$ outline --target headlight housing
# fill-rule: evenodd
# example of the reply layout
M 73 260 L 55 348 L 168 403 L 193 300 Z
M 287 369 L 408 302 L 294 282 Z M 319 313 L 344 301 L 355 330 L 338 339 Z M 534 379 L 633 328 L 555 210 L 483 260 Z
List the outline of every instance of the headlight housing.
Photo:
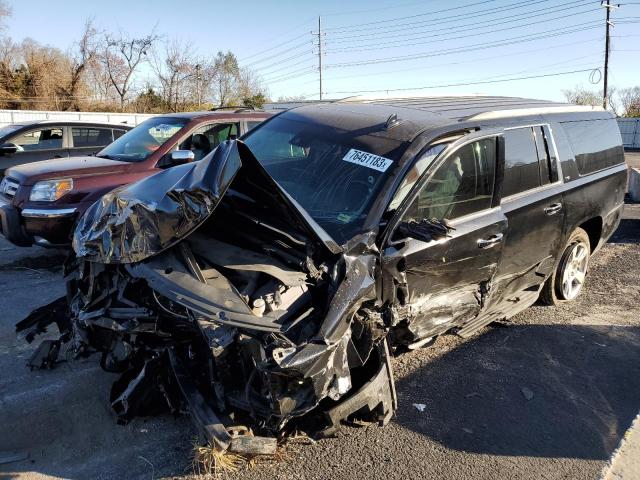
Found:
M 73 178 L 65 178 L 67 179 L 50 180 L 38 182 L 32 188 L 29 199 L 31 201 L 45 201 L 52 202 L 57 200 L 73 189 Z

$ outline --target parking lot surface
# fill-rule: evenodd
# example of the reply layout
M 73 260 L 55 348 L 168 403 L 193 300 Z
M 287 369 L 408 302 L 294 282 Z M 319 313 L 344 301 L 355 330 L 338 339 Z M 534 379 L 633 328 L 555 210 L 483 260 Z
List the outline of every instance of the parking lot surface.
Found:
M 608 462 L 640 409 L 640 284 L 640 204 L 625 207 L 625 219 L 613 239 L 594 258 L 584 293 L 573 303 L 554 308 L 534 306 L 508 322 L 490 326 L 466 342 L 450 334 L 439 338 L 434 346 L 400 356 L 394 362 L 399 401 L 398 413 L 387 427 L 343 428 L 335 437 L 315 443 L 286 444 L 278 460 L 261 461 L 255 468 L 228 475 L 232 478 L 343 479 L 363 478 L 532 479 L 600 478 L 608 468 Z M 113 375 L 101 371 L 96 358 L 80 361 L 70 359 L 51 371 L 31 371 L 24 365 L 35 347 L 15 337 L 14 324 L 35 308 L 63 294 L 60 269 L 64 252 L 36 248 L 19 250 L 0 239 L 0 289 L 2 296 L 0 318 L 0 478 L 147 478 L 191 476 L 190 457 L 195 432 L 188 417 L 136 419 L 124 427 L 116 424 L 107 400 Z
M 633 168 L 640 168 L 640 151 L 636 151 L 630 152 L 626 151 L 628 152 L 625 152 L 625 158 L 628 165 Z

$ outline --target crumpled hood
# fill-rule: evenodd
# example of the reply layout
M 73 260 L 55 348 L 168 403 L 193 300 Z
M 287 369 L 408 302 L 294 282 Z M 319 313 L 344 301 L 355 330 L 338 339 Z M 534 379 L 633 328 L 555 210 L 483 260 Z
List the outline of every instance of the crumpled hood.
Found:
M 268 192 L 279 208 L 285 208 L 293 224 L 331 252 L 338 253 L 342 250 L 332 238 L 272 179 L 255 158 L 247 146 L 239 140 L 225 142 L 201 161 L 173 167 L 135 183 L 115 190 L 105 195 L 90 207 L 81 218 L 74 232 L 73 245 L 76 255 L 91 261 L 114 264 L 139 262 L 172 246 L 187 236 L 211 215 L 238 173 L 243 169 L 244 177 L 256 180 Z

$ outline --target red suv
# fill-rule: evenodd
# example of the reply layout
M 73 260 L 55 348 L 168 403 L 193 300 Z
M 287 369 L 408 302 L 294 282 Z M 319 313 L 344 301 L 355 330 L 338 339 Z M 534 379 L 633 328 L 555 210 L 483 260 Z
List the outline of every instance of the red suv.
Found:
M 0 186 L 0 231 L 9 241 L 19 246 L 29 246 L 35 243 L 42 245 L 68 245 L 75 221 L 86 209 L 104 194 L 122 185 L 134 182 L 169 167 L 201 159 L 222 142 L 240 136 L 272 115 L 264 112 L 247 110 L 193 112 L 162 115 L 150 118 L 125 134 L 93 156 L 77 157 L 47 160 L 13 167 L 7 170 Z

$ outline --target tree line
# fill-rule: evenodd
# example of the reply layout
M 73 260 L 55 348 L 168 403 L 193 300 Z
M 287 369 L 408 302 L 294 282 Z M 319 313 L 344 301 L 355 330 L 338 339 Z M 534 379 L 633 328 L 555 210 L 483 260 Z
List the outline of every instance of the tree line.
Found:
M 626 117 L 640 117 L 640 86 L 634 86 L 636 87 L 620 88 L 613 87 L 609 88 L 609 107 L 619 115 Z M 602 92 L 586 89 L 582 85 L 578 85 L 571 89 L 562 90 L 567 102 L 580 105 L 602 106 L 603 102 L 603 96 Z
M 79 38 L 67 51 L 41 44 L 30 38 L 17 42 L 3 34 L 0 40 L 0 109 L 92 111 L 133 111 L 143 113 L 156 113 L 236 106 L 260 107 L 267 100 L 265 89 L 254 72 L 241 66 L 233 53 L 220 51 L 213 57 L 198 55 L 189 43 L 167 38 L 153 29 L 146 35 L 132 36 L 125 32 L 111 32 L 98 27 L 93 20 L 87 20 Z M 10 8 L 0 0 L 0 22 L 5 21 L 11 14 Z

